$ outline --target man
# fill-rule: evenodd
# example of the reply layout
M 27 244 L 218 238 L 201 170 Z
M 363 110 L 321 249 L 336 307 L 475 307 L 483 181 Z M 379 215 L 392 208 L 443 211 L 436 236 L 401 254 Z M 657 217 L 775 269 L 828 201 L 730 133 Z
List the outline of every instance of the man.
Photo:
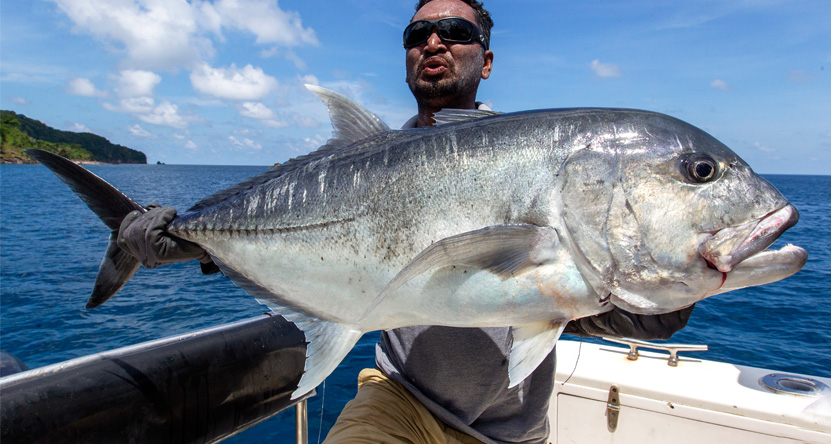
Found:
M 553 351 L 532 374 L 516 387 L 508 389 L 507 361 L 512 341 L 509 328 L 468 329 L 432 326 L 417 326 L 384 332 L 376 351 L 376 369 L 366 369 L 359 374 L 359 393 L 345 408 L 327 437 L 327 442 L 447 442 L 544 443 L 549 433 L 547 412 L 554 381 L 555 357 Z M 404 35 L 406 54 L 406 80 L 418 104 L 418 112 L 404 128 L 430 126 L 434 113 L 444 108 L 475 109 L 479 82 L 490 77 L 494 54 L 489 50 L 491 18 L 480 2 L 473 0 L 421 0 Z M 119 235 L 119 245 L 150 266 L 191 259 L 210 265 L 210 258 L 198 246 L 170 237 L 163 229 L 175 215 L 174 210 L 157 208 L 142 215 L 134 214 L 126 218 Z M 566 333 L 590 336 L 603 335 L 656 339 L 667 338 L 684 326 L 692 311 L 692 307 L 678 312 L 659 316 L 638 316 L 618 310 L 569 323 Z

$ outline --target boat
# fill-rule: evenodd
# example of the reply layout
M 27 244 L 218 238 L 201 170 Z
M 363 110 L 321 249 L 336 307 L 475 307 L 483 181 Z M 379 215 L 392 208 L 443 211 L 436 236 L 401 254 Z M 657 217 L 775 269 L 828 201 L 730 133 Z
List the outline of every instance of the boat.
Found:
M 305 399 L 290 400 L 291 394 L 297 386 L 305 364 L 305 338 L 300 330 L 280 316 L 262 316 L 234 323 L 103 352 L 13 374 L 0 378 L 0 443 L 41 443 L 64 442 L 103 443 L 131 442 L 138 443 L 207 443 L 218 442 L 265 420 Z
M 0 377 L 0 442 L 133 442 L 166 443 L 219 442 L 294 406 L 296 417 L 296 443 L 307 443 L 306 401 L 314 392 L 294 401 L 290 399 L 302 373 L 305 357 L 305 342 L 302 332 L 280 316 L 264 316 L 183 335 L 147 342 Z M 726 442 L 831 444 L 831 378 L 793 374 L 699 359 L 690 352 L 707 350 L 705 345 L 657 344 L 627 339 L 608 338 L 603 342 L 562 339 L 558 344 L 556 381 L 549 412 L 552 444 L 579 443 L 719 443 Z
M 556 383 L 549 412 L 551 427 L 550 443 L 672 443 L 676 444 L 753 443 L 831 443 L 831 378 L 786 373 L 701 359 L 689 352 L 707 350 L 706 345 L 654 344 L 638 340 L 606 338 L 603 343 L 595 343 L 561 340 L 556 347 L 557 359 Z

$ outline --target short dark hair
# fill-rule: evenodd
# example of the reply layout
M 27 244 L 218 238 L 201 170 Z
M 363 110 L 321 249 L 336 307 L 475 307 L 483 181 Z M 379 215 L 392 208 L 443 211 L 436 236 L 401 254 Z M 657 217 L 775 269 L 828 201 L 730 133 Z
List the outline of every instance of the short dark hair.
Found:
M 494 24 L 489 12 L 485 10 L 482 2 L 475 0 L 458 0 L 467 4 L 473 8 L 476 14 L 477 24 L 482 31 L 489 46 L 491 39 L 491 29 Z M 419 0 L 415 8 L 416 12 L 432 0 Z

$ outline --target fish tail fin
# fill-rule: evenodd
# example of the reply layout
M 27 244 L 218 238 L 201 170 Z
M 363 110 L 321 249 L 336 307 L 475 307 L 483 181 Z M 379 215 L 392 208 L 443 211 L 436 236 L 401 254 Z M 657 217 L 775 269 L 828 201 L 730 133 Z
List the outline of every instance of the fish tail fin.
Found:
M 111 231 L 108 246 L 104 257 L 100 265 L 92 293 L 85 308 L 93 308 L 102 304 L 119 291 L 140 267 L 140 262 L 117 246 L 118 230 L 123 219 L 131 212 L 136 210 L 144 212 L 145 208 L 126 196 L 104 180 L 77 164 L 58 155 L 43 150 L 29 149 L 25 152 L 48 168 L 75 192 Z

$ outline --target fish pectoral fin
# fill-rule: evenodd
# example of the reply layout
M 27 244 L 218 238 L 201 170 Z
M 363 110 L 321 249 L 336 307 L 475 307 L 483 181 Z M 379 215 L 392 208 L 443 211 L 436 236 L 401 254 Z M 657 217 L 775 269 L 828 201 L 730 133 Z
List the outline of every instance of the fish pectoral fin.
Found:
M 306 360 L 303 374 L 297 388 L 291 395 L 291 400 L 299 398 L 317 387 L 330 375 L 362 336 L 363 332 L 349 326 L 333 322 L 316 319 L 312 319 L 305 321 L 295 322 L 305 335 L 307 344 L 306 351 Z
M 361 320 L 385 298 L 414 277 L 431 270 L 451 266 L 461 266 L 483 269 L 505 279 L 517 276 L 555 260 L 560 246 L 559 236 L 553 227 L 544 227 L 528 224 L 509 224 L 492 226 L 477 230 L 456 235 L 437 241 L 422 251 L 391 280 L 368 307 Z
M 318 318 L 302 307 L 287 300 L 240 272 L 230 267 L 218 258 L 214 258 L 215 262 L 226 276 L 258 301 L 295 324 L 304 333 L 306 342 L 306 357 L 304 371 L 297 388 L 291 395 L 292 400 L 297 399 L 314 389 L 335 369 L 364 333 L 352 326 Z
M 509 359 L 509 388 L 516 386 L 532 373 L 553 349 L 567 322 L 553 322 L 548 321 L 512 327 L 513 343 Z

